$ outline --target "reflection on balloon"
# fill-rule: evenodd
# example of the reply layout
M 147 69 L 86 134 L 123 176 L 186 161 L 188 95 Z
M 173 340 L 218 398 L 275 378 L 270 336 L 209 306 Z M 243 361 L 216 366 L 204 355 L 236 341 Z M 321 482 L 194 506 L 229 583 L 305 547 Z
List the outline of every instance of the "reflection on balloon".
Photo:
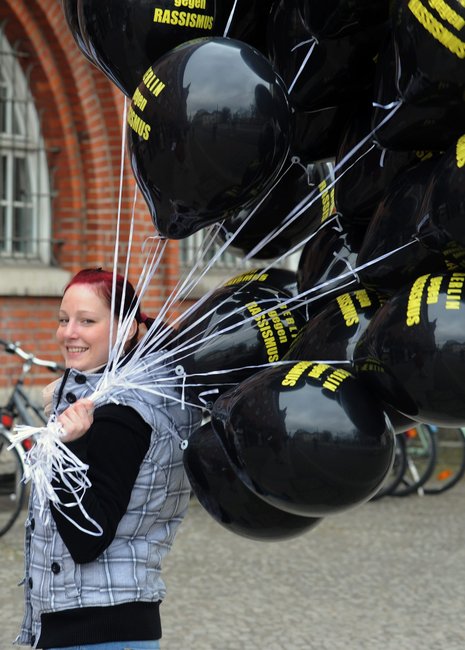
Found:
M 218 437 L 212 428 L 211 423 L 206 423 L 190 436 L 187 449 L 184 453 L 183 461 L 191 487 L 200 503 L 211 516 L 227 530 L 244 537 L 260 541 L 276 541 L 290 538 L 304 533 L 315 527 L 322 520 L 318 518 L 304 517 L 289 513 L 270 505 L 250 490 L 245 485 L 237 476 Z
M 205 0 L 201 3 L 183 3 L 180 10 L 174 7 L 173 0 L 159 0 L 155 3 L 151 0 L 111 0 L 111 7 L 101 0 L 78 0 L 79 23 L 86 46 L 98 66 L 127 96 L 131 97 L 141 81 L 143 75 L 152 63 L 171 49 L 187 41 L 201 37 L 209 37 L 214 33 L 215 17 L 215 0 Z
M 355 348 L 354 359 L 358 375 L 366 380 L 379 397 L 405 415 L 419 421 L 447 427 L 465 426 L 465 312 L 464 293 L 465 273 L 438 274 L 427 274 L 419 277 L 383 305 L 371 321 Z
M 185 237 L 205 226 L 222 219 L 226 212 L 245 208 L 260 194 L 272 186 L 287 157 L 289 148 L 290 117 L 286 91 L 266 58 L 248 45 L 225 38 L 200 39 L 181 45 L 160 58 L 149 68 L 134 95 L 128 114 L 128 143 L 133 171 L 147 203 L 158 232 L 164 236 L 177 239 Z
M 378 490 L 391 466 L 394 452 L 394 433 L 388 425 L 379 403 L 357 378 L 346 371 L 323 364 L 302 361 L 260 371 L 220 397 L 213 406 L 212 423 L 238 475 L 249 488 L 273 506 L 301 516 L 319 517 L 338 513 L 366 501 Z
M 178 357 L 189 377 L 188 382 L 194 385 L 193 390 L 201 399 L 204 392 L 213 388 L 221 393 L 256 372 L 257 366 L 276 362 L 284 355 L 305 319 L 294 304 L 287 306 L 290 294 L 268 285 L 267 281 L 253 281 L 243 284 L 240 276 L 231 280 L 229 285 L 218 289 L 200 303 L 184 318 L 175 342 L 180 350 Z

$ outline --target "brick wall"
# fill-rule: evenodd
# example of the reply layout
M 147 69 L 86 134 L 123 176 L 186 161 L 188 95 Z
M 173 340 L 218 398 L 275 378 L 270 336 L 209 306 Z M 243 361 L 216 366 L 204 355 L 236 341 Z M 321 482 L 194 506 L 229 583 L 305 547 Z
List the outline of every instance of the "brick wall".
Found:
M 88 266 L 112 268 L 116 235 L 116 223 L 120 192 L 122 128 L 125 96 L 101 71 L 87 61 L 77 47 L 66 23 L 59 0 L 1 0 L 0 15 L 8 41 L 29 55 L 21 59 L 30 80 L 30 86 L 41 118 L 43 135 L 53 182 L 53 239 L 63 239 L 64 244 L 57 252 L 59 266 L 71 273 Z M 59 360 L 54 343 L 54 337 L 59 296 L 17 296 L 1 295 L 0 300 L 0 338 L 20 341 L 23 347 L 39 356 Z M 149 313 L 156 311 L 176 283 L 178 274 L 178 250 L 176 242 L 169 242 L 155 281 L 144 298 L 144 310 Z M 135 234 L 132 249 L 130 279 L 135 283 L 145 256 L 142 247 L 144 240 L 155 233 L 145 202 L 139 193 L 135 210 Z M 125 155 L 121 196 L 120 270 L 124 268 L 129 228 L 133 207 L 135 183 L 128 160 Z M 0 349 L 0 388 L 8 383 L 17 361 L 12 357 L 3 354 Z M 49 381 L 50 375 L 42 371 L 36 376 L 39 382 Z

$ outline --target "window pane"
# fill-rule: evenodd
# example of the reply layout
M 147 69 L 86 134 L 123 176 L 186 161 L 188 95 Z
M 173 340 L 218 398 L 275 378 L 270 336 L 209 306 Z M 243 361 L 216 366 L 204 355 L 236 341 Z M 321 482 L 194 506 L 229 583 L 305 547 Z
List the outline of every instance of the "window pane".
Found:
M 0 252 L 5 252 L 6 248 L 6 209 L 4 206 L 0 206 Z
M 12 133 L 16 135 L 25 135 L 25 122 L 26 104 L 25 102 L 15 101 L 13 106 L 12 115 Z
M 2 85 L 0 80 L 0 133 L 5 133 L 7 130 L 7 88 L 3 85 Z
M 6 200 L 7 196 L 7 156 L 1 156 L 0 159 L 0 200 Z
M 32 252 L 33 244 L 32 209 L 25 207 L 19 207 L 14 209 L 13 214 L 13 248 L 14 252 L 20 252 L 24 254 L 29 254 Z
M 30 195 L 30 190 L 29 177 L 27 173 L 26 160 L 23 158 L 15 157 L 14 162 L 14 201 L 29 202 L 31 198 Z

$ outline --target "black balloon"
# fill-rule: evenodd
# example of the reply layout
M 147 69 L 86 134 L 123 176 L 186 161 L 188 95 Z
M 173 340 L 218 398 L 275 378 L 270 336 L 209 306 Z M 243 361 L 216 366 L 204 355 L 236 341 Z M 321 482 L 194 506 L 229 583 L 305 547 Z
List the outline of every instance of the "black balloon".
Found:
M 302 297 L 307 303 L 307 316 L 312 315 L 315 311 L 320 309 L 337 294 L 349 291 L 362 287 L 356 271 L 356 259 L 364 238 L 365 227 L 357 225 L 342 225 L 339 217 L 332 217 L 322 225 L 313 238 L 309 240 L 303 249 L 299 260 L 297 273 L 299 293 L 306 294 Z
M 248 487 L 273 506 L 297 515 L 317 517 L 334 514 L 355 506 L 369 499 L 379 488 L 391 467 L 394 451 L 394 433 L 386 421 L 383 410 L 359 379 L 342 369 L 336 369 L 325 364 L 301 361 L 293 364 L 267 369 L 258 373 L 223 395 L 215 402 L 212 412 L 212 423 L 238 475 Z
M 360 104 L 351 112 L 339 144 L 335 161 L 336 167 L 335 201 L 337 209 L 344 221 L 349 221 L 353 223 L 369 223 L 390 182 L 404 169 L 409 165 L 418 160 L 420 155 L 413 151 L 401 152 L 388 150 L 375 146 L 371 138 L 362 144 L 367 137 L 371 130 L 372 107 L 365 102 Z
M 333 298 L 302 327 L 283 359 L 290 360 L 322 360 L 333 365 L 338 365 L 337 362 L 352 362 L 355 346 L 368 324 L 383 302 L 378 294 L 363 289 L 359 289 L 354 291 L 343 293 Z M 347 369 L 351 370 L 350 364 L 346 364 Z
M 192 489 L 200 503 L 213 518 L 226 529 L 241 536 L 259 541 L 276 541 L 290 538 L 304 533 L 315 527 L 322 519 L 318 518 L 304 517 L 289 513 L 270 505 L 245 486 L 234 470 L 217 435 L 212 428 L 211 423 L 206 423 L 190 436 L 188 446 L 183 457 L 184 466 Z
M 465 268 L 465 136 L 462 136 L 450 147 L 437 163 L 426 187 L 423 201 L 417 221 L 417 231 L 422 243 L 429 248 L 442 254 L 455 267 Z
M 408 417 L 424 422 L 446 427 L 465 426 L 465 310 L 464 293 L 465 273 L 457 273 L 421 276 L 385 303 L 373 318 L 355 348 L 354 357 L 357 374 L 365 379 L 380 398 Z
M 219 233 L 221 239 L 230 241 L 228 251 L 246 253 L 257 259 L 274 259 L 299 246 L 334 210 L 333 194 L 331 190 L 326 190 L 329 180 L 329 166 L 324 164 L 306 165 L 295 156 L 266 197 L 260 198 L 248 208 L 225 220 Z
M 437 162 L 433 157 L 403 170 L 387 187 L 385 194 L 368 227 L 357 260 L 358 274 L 362 283 L 366 286 L 386 294 L 393 294 L 424 273 L 445 272 L 449 270 L 447 261 L 443 255 L 427 249 L 416 236 L 417 232 L 416 225 L 420 215 L 423 198 L 431 176 L 435 176 Z
M 92 63 L 96 64 L 83 37 L 80 27 L 78 17 L 78 4 L 79 0 L 61 0 L 61 3 L 66 21 L 68 26 L 77 45 L 84 56 Z
M 141 80 L 144 73 L 154 61 L 177 45 L 196 38 L 215 35 L 215 0 L 205 0 L 201 3 L 190 3 L 179 0 L 158 0 L 156 4 L 151 0 L 113 0 L 106 2 L 99 0 L 78 0 L 79 25 L 88 51 L 99 67 L 127 96 L 131 97 Z
M 309 30 L 319 38 L 337 38 L 343 35 L 358 32 L 379 24 L 387 20 L 389 13 L 389 0 L 325 0 L 324 2 L 316 0 L 299 0 L 299 6 L 303 20 Z
M 310 111 L 295 111 L 293 118 L 293 128 L 290 146 L 291 154 L 298 156 L 307 161 L 320 161 L 335 158 L 340 140 L 347 121 L 347 116 L 351 111 L 351 106 L 339 105 L 318 110 Z
M 212 391 L 223 392 L 254 373 L 260 365 L 272 364 L 280 360 L 305 321 L 304 315 L 295 308 L 295 302 L 287 305 L 292 295 L 258 280 L 244 284 L 233 280 L 231 285 L 220 288 L 198 304 L 182 321 L 178 335 L 173 342 L 178 348 L 175 356 L 188 375 L 187 384 L 194 384 L 192 390 L 201 400 L 204 394 L 208 394 L 211 400 Z
M 316 360 L 328 362 L 334 367 L 339 367 L 351 371 L 355 371 L 353 361 L 355 347 L 371 321 L 385 301 L 380 295 L 375 292 L 364 289 L 360 289 L 341 294 L 332 299 L 319 311 L 313 314 L 309 321 L 302 327 L 283 360 Z M 382 406 L 396 434 L 415 426 L 415 422 L 384 402 Z M 370 391 L 370 383 L 365 385 Z
M 367 30 L 333 39 L 317 40 L 304 25 L 296 0 L 282 0 L 276 7 L 271 15 L 269 35 L 269 56 L 276 70 L 282 77 L 288 89 L 290 102 L 295 109 L 306 111 L 317 110 L 351 102 L 370 89 L 373 82 L 375 67 L 373 58 L 377 51 L 380 34 L 385 32 L 384 27 Z
M 133 172 L 149 208 L 156 227 L 161 235 L 177 239 L 185 237 L 205 226 L 222 219 L 225 213 L 247 207 L 257 196 L 272 186 L 288 155 L 290 127 L 290 112 L 285 89 L 266 58 L 250 46 L 233 39 L 219 38 L 201 39 L 181 45 L 157 60 L 144 76 L 144 81 L 135 92 L 128 114 L 128 144 Z
M 465 109 L 465 103 L 463 95 L 465 87 L 465 67 L 463 63 L 465 55 L 465 45 L 461 32 L 465 24 L 465 8 L 461 2 L 455 2 L 453 8 L 445 3 L 442 8 L 434 3 L 424 3 L 419 0 L 407 2 L 403 0 L 392 0 L 392 19 L 394 41 L 399 58 L 396 81 L 400 96 L 403 100 L 415 103 L 434 103 L 460 100 Z
M 271 9 L 272 0 L 216 0 L 215 34 L 222 35 L 242 41 L 256 48 L 266 55 L 267 53 L 267 27 L 268 19 Z
M 398 68 L 403 65 L 396 50 L 394 40 L 390 38 L 383 47 L 378 58 L 374 84 L 374 108 L 372 118 L 372 125 L 376 130 L 373 138 L 384 148 L 401 151 L 426 150 L 444 151 L 463 131 L 463 119 L 464 105 L 462 97 L 446 98 L 439 91 L 427 101 L 418 103 L 401 96 L 396 83 Z M 395 103 L 399 104 L 392 117 L 385 121 Z

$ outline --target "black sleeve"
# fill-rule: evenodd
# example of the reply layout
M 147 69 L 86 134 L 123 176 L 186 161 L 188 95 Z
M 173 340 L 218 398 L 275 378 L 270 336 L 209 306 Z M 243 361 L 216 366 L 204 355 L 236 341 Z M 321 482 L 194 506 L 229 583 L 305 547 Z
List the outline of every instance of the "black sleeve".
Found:
M 94 536 L 82 531 L 73 524 L 51 503 L 51 511 L 59 532 L 75 563 L 85 563 L 95 560 L 112 542 L 118 525 L 127 508 L 134 483 L 139 471 L 141 463 L 149 447 L 151 434 L 151 428 L 136 411 L 129 407 L 111 404 L 96 409 L 94 413 L 94 422 L 86 434 L 79 439 L 68 444 L 69 449 L 81 460 L 89 465 L 87 475 L 92 485 L 86 489 L 82 502 L 83 510 L 104 530 L 101 536 Z M 62 508 L 63 511 L 84 529 L 95 530 L 95 526 L 87 519 L 78 507 Z M 52 483 L 63 504 L 72 500 L 61 482 L 57 479 Z

